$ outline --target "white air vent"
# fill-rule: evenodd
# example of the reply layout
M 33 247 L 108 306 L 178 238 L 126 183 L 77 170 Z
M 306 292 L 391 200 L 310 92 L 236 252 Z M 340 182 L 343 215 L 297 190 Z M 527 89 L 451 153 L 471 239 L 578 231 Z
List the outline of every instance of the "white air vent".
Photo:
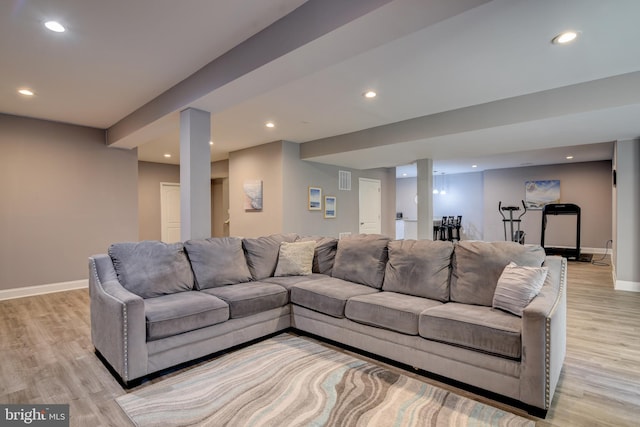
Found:
M 347 191 L 351 191 L 351 172 L 349 171 L 344 171 L 340 170 L 339 173 L 339 190 Z

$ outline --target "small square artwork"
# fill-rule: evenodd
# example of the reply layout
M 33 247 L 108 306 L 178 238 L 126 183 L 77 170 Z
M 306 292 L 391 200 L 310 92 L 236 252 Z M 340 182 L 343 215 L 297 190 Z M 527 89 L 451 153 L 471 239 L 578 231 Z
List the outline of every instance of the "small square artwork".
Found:
M 308 210 L 321 210 L 322 198 L 322 189 L 317 187 L 309 187 L 308 192 Z
M 325 196 L 324 215 L 325 218 L 336 218 L 336 197 L 334 196 Z
M 263 189 L 262 180 L 245 180 L 243 185 L 244 197 L 244 207 L 245 211 L 261 211 L 263 208 Z
M 525 202 L 527 209 L 538 210 L 542 209 L 547 204 L 560 203 L 560 180 L 537 180 L 535 181 L 525 181 Z

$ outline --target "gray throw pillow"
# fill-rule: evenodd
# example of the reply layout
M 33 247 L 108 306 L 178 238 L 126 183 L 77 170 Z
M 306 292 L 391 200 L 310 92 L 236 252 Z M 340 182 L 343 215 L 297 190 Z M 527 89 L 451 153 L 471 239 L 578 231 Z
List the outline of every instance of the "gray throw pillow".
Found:
M 250 272 L 254 280 L 260 280 L 274 275 L 278 259 L 279 253 L 280 243 L 285 242 L 293 242 L 298 238 L 297 234 L 291 233 L 287 234 L 275 234 L 270 236 L 255 238 L 247 238 L 243 239 L 243 246 L 245 253 L 247 263 Z
M 344 238 L 338 241 L 337 250 L 334 265 L 332 272 L 332 276 L 336 278 L 370 286 L 379 290 L 382 286 L 386 264 L 388 257 L 387 243 L 391 240 L 386 236 L 375 234 L 362 234 Z
M 307 237 L 298 238 L 298 241 L 316 241 L 315 251 L 312 269 L 313 273 L 318 273 L 327 275 L 331 275 L 334 263 L 338 240 L 334 238 L 317 236 L 311 236 Z
M 462 241 L 455 245 L 452 263 L 450 298 L 453 302 L 486 306 L 491 307 L 495 290 L 498 280 L 506 265 L 513 261 L 519 266 L 540 267 L 545 259 L 545 253 L 543 247 L 532 245 L 522 245 L 515 242 L 498 242 Z
M 444 241 L 418 240 L 402 240 L 398 241 L 392 241 L 388 243 L 389 259 L 386 268 L 382 290 L 427 298 L 444 302 L 449 301 L 449 282 L 451 259 L 453 248 L 452 242 Z
M 111 245 L 108 251 L 113 263 L 119 281 L 127 290 L 144 298 L 149 298 L 191 290 L 194 284 L 194 277 L 182 243 L 167 244 L 159 241 L 144 241 L 137 243 L 119 243 Z
M 292 243 L 284 242 L 280 243 L 279 257 L 274 276 L 278 277 L 285 276 L 312 275 L 312 270 L 315 247 L 315 241 L 309 241 L 307 242 L 296 242 Z
M 252 277 L 249 271 L 242 246 L 242 239 L 237 237 L 224 237 L 222 238 L 211 238 L 199 240 L 190 240 L 184 243 L 185 248 L 195 275 L 196 287 L 200 290 L 251 281 Z
M 498 281 L 493 300 L 493 308 L 501 309 L 521 317 L 524 309 L 540 291 L 544 284 L 548 271 L 548 267 L 527 267 L 519 266 L 511 261 L 505 268 Z

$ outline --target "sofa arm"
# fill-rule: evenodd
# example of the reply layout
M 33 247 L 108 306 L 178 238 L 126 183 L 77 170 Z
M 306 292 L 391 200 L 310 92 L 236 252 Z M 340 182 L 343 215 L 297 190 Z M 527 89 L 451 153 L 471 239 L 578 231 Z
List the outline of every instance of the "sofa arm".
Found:
M 558 256 L 547 256 L 544 265 L 550 268 L 541 292 L 523 311 L 522 336 L 522 358 L 520 378 L 520 401 L 544 410 L 548 410 L 560 375 L 566 352 L 566 277 L 567 263 L 566 259 Z
M 94 346 L 118 374 L 125 383 L 133 379 L 141 377 L 147 374 L 147 362 L 148 356 L 146 342 L 146 323 L 143 299 L 125 289 L 118 281 L 110 257 L 106 255 L 97 255 L 89 258 L 89 281 L 92 342 Z

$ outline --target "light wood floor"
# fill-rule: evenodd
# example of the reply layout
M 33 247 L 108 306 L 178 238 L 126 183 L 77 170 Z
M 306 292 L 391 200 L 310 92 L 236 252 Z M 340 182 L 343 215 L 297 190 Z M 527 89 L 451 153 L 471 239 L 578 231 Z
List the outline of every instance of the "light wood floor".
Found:
M 131 425 L 113 399 L 126 392 L 95 356 L 90 338 L 88 290 L 80 290 L 0 302 L 0 403 L 70 403 L 71 426 Z M 640 293 L 613 291 L 610 267 L 569 262 L 567 356 L 552 406 L 545 420 L 536 419 L 537 426 L 634 426 L 640 424 Z M 531 418 L 522 411 L 423 377 L 418 377 L 427 382 Z M 179 370 L 151 381 L 156 382 L 179 373 Z

